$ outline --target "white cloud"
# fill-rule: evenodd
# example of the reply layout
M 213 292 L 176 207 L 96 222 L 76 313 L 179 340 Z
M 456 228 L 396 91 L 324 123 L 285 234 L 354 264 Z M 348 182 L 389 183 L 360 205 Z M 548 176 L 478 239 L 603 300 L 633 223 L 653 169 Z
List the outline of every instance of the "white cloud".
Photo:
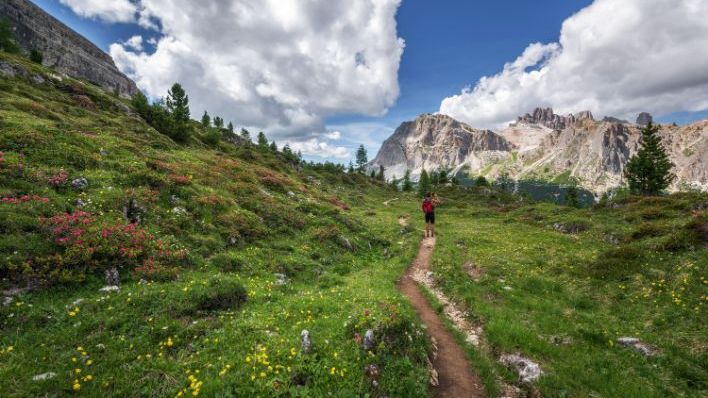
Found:
M 315 0 L 306 2 L 295 0 L 216 0 L 208 2 L 196 2 L 189 0 L 138 0 L 139 21 L 149 21 L 159 28 L 161 35 L 153 53 L 149 54 L 120 43 L 111 44 L 110 52 L 118 67 L 133 78 L 141 89 L 155 97 L 163 96 L 175 81 L 182 83 L 189 95 L 194 110 L 208 109 L 211 115 L 219 115 L 241 127 L 264 131 L 279 141 L 303 141 L 311 146 L 310 133 L 325 133 L 324 118 L 339 114 L 382 115 L 399 95 L 397 75 L 404 42 L 397 37 L 395 15 L 401 0 Z
M 107 22 L 132 22 L 138 10 L 137 6 L 129 0 L 60 0 L 60 3 L 68 7 L 75 13 L 80 16 L 88 18 L 94 18 L 103 20 Z
M 325 134 L 326 139 L 337 140 L 341 138 L 341 132 L 337 130 L 333 131 L 332 131 Z
M 708 17 L 708 0 L 597 0 L 562 23 L 559 43 L 544 44 L 533 43 L 514 62 L 506 64 L 499 74 L 481 78 L 473 89 L 464 89 L 461 94 L 446 98 L 441 103 L 440 112 L 479 127 L 496 127 L 538 106 L 552 106 L 559 114 L 589 109 L 597 116 L 610 115 L 633 120 L 638 112 L 645 111 L 658 115 L 679 111 L 698 111 L 708 109 Z
M 143 40 L 142 36 L 138 35 L 136 35 L 131 37 L 131 38 L 124 42 L 125 47 L 134 49 L 134 50 L 138 51 L 142 51 L 143 49 Z
M 296 152 L 299 151 L 304 155 L 322 158 L 333 158 L 341 160 L 351 158 L 350 150 L 345 147 L 332 145 L 326 142 L 320 141 L 316 138 L 312 138 L 304 141 L 297 141 L 289 143 L 292 150 Z

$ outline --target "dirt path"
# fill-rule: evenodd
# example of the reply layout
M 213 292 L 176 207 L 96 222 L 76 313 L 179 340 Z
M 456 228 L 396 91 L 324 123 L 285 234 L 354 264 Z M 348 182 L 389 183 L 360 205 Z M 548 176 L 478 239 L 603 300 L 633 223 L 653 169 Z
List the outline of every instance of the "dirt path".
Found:
M 398 284 L 399 289 L 408 297 L 419 317 L 427 327 L 428 333 L 437 345 L 437 355 L 432 361 L 433 368 L 437 371 L 439 385 L 432 387 L 433 396 L 443 398 L 453 398 L 484 397 L 483 388 L 478 376 L 472 370 L 466 358 L 462 349 L 456 342 L 453 335 L 447 330 L 442 320 L 423 295 L 413 277 L 415 273 L 426 273 L 429 269 L 430 258 L 435 244 L 435 238 L 426 238 L 421 241 L 418 255 Z

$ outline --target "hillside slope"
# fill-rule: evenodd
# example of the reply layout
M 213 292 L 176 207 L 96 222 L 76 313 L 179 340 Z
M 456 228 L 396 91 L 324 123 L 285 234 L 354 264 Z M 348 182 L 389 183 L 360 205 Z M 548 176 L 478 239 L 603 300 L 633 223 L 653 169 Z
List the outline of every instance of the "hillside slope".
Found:
M 391 189 L 361 175 L 347 175 L 331 167 L 304 165 L 278 153 L 227 137 L 209 146 L 198 126 L 190 142 L 181 146 L 148 126 L 120 99 L 81 81 L 57 77 L 52 71 L 17 57 L 0 54 L 0 64 L 14 73 L 0 75 L 0 274 L 4 298 L 0 311 L 0 376 L 8 382 L 0 384 L 0 397 L 63 396 L 76 391 L 88 396 L 174 396 L 178 395 L 269 396 L 284 394 L 292 396 L 355 395 L 426 396 L 427 372 L 425 367 L 428 343 L 408 304 L 396 292 L 394 282 L 415 253 L 417 237 L 396 225 L 396 203 L 374 218 L 370 212 L 393 194 Z M 116 267 L 123 285 L 118 289 L 105 286 L 103 271 Z M 359 338 L 372 329 L 376 342 L 365 351 Z M 310 332 L 311 350 L 300 343 L 303 328 Z M 377 366 L 378 376 L 366 376 L 366 365 Z

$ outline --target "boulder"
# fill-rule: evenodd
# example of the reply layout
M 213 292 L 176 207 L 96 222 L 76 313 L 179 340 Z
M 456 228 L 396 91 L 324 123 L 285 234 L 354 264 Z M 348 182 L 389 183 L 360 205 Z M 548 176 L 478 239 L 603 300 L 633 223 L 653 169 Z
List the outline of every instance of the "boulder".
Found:
M 500 358 L 500 363 L 508 367 L 516 370 L 519 375 L 519 381 L 523 383 L 530 383 L 538 379 L 542 374 L 539 364 L 518 354 L 503 354 Z
M 363 342 L 363 347 L 365 351 L 371 351 L 375 346 L 375 342 L 373 330 L 369 329 L 368 329 L 365 334 Z
M 310 338 L 310 334 L 308 330 L 305 329 L 301 331 L 301 348 L 302 352 L 307 353 L 311 351 L 312 347 L 312 343 Z
M 631 337 L 621 337 L 617 339 L 617 343 L 622 346 L 632 349 L 640 353 L 645 356 L 652 356 L 656 354 L 657 350 L 653 347 L 647 344 L 642 342 L 639 338 Z
M 85 177 L 81 177 L 71 181 L 71 185 L 73 189 L 78 190 L 82 190 L 88 187 L 89 184 L 87 179 Z

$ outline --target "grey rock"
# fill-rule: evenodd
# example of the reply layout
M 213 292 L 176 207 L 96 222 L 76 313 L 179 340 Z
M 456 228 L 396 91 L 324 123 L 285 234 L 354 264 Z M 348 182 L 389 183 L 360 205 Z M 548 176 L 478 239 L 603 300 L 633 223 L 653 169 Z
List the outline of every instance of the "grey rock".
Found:
M 301 348 L 303 352 L 307 353 L 311 351 L 312 347 L 312 343 L 310 338 L 310 334 L 308 330 L 304 329 L 301 333 Z
M 144 214 L 146 213 L 146 209 L 139 205 L 136 199 L 130 198 L 123 207 L 123 214 L 127 221 L 135 224 L 140 223 Z
M 657 349 L 643 342 L 639 339 L 634 337 L 621 337 L 617 339 L 617 343 L 622 346 L 630 348 L 640 353 L 645 356 L 652 356 L 657 353 Z
M 508 367 L 516 370 L 519 375 L 519 381 L 523 383 L 530 383 L 538 379 L 542 375 L 542 371 L 538 363 L 535 362 L 518 354 L 503 354 L 500 358 L 500 363 Z
M 75 200 L 74 203 L 75 206 L 81 208 L 86 206 L 87 204 L 85 201 L 80 198 L 79 198 Z
M 82 190 L 88 187 L 89 184 L 87 179 L 85 177 L 81 177 L 71 181 L 71 185 L 73 189 L 78 190 Z
M 187 210 L 183 207 L 177 206 L 172 209 L 172 213 L 178 216 L 182 216 L 187 214 Z
M 349 239 L 343 236 L 341 236 L 339 237 L 341 245 L 347 249 L 348 250 L 353 250 L 354 248 Z
M 576 234 L 584 231 L 588 229 L 587 225 L 579 223 L 571 222 L 564 223 L 553 223 L 553 229 L 559 232 L 566 234 Z
M 10 78 L 15 77 L 16 73 L 14 68 L 12 64 L 9 63 L 4 61 L 0 61 L 0 74 L 1 76 Z
M 43 76 L 42 76 L 38 74 L 32 74 L 30 78 L 30 79 L 33 84 L 40 85 L 45 83 L 46 81 Z
M 638 116 L 636 120 L 636 124 L 643 126 L 644 126 L 654 121 L 652 117 L 651 114 L 650 114 L 646 112 L 641 112 Z
M 120 278 L 119 273 L 116 267 L 112 267 L 112 268 L 106 270 L 105 273 L 105 281 L 106 285 L 111 286 L 120 286 Z
M 57 71 L 73 77 L 91 82 L 110 92 L 116 91 L 124 96 L 131 96 L 138 91 L 134 82 L 118 70 L 111 57 L 89 41 L 56 19 L 28 0 L 3 0 L 0 4 L 0 17 L 6 17 L 14 28 L 18 44 L 27 54 L 33 49 L 39 50 L 43 55 L 45 65 L 53 67 Z
M 621 119 L 611 116 L 606 116 L 601 120 L 604 122 L 615 123 L 626 124 L 630 123 L 627 120 Z
M 180 203 L 180 198 L 175 195 L 171 195 L 169 199 L 170 200 L 170 204 L 174 206 Z
M 115 285 L 108 285 L 99 289 L 100 292 L 116 292 L 120 291 L 120 287 Z
M 286 285 L 287 283 L 287 277 L 285 274 L 279 273 L 275 273 L 276 280 L 275 284 L 278 285 Z
M 54 372 L 47 372 L 45 373 L 39 374 L 32 377 L 32 380 L 35 381 L 43 381 L 51 379 L 55 377 L 56 377 L 57 374 Z
M 373 349 L 375 346 L 374 332 L 370 329 L 368 329 L 365 333 L 364 339 L 363 342 L 363 347 L 365 351 L 369 351 Z
M 110 153 L 108 151 L 102 148 L 101 148 L 99 152 L 100 155 L 102 156 L 106 156 Z

